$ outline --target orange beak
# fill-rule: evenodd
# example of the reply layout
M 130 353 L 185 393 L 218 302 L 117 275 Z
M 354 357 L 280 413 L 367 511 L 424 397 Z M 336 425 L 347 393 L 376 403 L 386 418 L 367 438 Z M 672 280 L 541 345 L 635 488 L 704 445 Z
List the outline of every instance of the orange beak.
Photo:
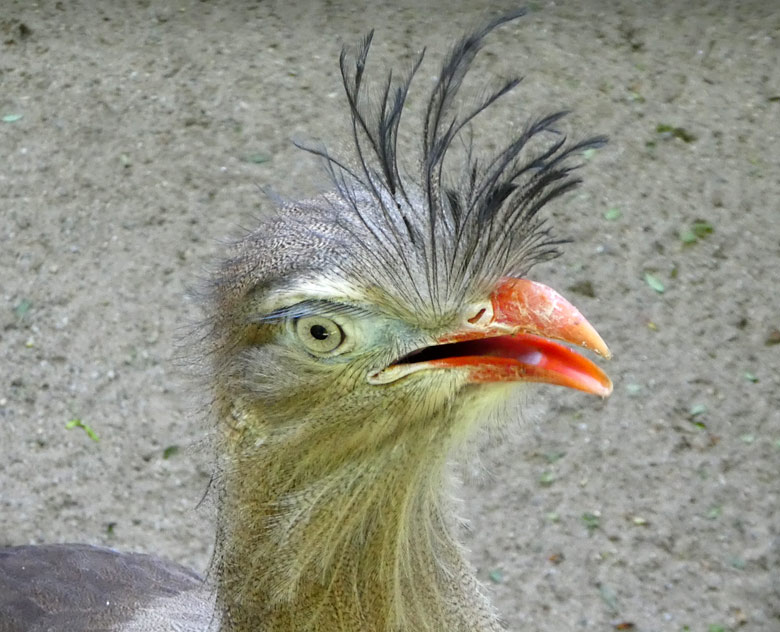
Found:
M 553 341 L 558 340 L 588 349 L 606 358 L 611 355 L 604 341 L 577 309 L 557 292 L 547 286 L 524 279 L 503 278 L 490 297 L 490 303 L 469 320 L 462 330 L 444 336 L 434 345 L 415 352 L 370 377 L 370 381 L 377 384 L 388 383 L 413 372 L 426 369 L 456 369 L 466 372 L 470 383 L 508 382 L 517 381 L 551 383 L 606 397 L 612 392 L 612 383 L 606 374 L 590 360 Z

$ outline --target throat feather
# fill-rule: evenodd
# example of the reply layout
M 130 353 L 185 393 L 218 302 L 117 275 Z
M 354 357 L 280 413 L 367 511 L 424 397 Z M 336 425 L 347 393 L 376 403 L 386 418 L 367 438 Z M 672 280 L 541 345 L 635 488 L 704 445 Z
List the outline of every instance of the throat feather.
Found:
M 289 441 L 246 438 L 230 441 L 233 452 L 221 479 L 220 533 L 223 542 L 215 557 L 221 607 L 232 630 L 323 631 L 499 630 L 493 614 L 458 546 L 449 531 L 451 505 L 444 483 L 447 474 L 444 456 L 431 455 L 430 446 L 447 439 L 432 437 L 401 445 L 391 442 L 323 471 L 320 456 L 322 446 L 287 437 Z

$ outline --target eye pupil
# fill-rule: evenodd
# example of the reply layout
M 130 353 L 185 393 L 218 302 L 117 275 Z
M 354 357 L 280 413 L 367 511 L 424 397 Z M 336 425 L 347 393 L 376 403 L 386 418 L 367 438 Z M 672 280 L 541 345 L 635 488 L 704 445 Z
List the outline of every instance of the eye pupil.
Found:
M 329 336 L 329 331 L 323 326 L 318 324 L 314 325 L 310 328 L 310 333 L 312 337 L 318 340 L 326 340 Z
M 345 334 L 337 322 L 323 316 L 316 315 L 299 318 L 295 322 L 295 331 L 299 341 L 308 351 L 316 355 L 336 355 L 345 338 Z

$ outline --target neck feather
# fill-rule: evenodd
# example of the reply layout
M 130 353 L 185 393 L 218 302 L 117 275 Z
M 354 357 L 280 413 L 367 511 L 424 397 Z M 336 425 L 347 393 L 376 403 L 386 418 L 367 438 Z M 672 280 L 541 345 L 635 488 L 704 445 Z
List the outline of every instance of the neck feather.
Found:
M 229 428 L 221 436 L 220 510 L 218 546 L 215 558 L 218 593 L 225 629 L 236 631 L 366 631 L 497 631 L 502 629 L 450 530 L 451 512 L 445 459 L 450 440 L 441 429 L 447 425 L 427 422 L 418 433 L 407 433 L 340 458 L 345 446 L 314 423 L 278 432 L 257 431 L 264 425 L 250 413 L 233 411 Z

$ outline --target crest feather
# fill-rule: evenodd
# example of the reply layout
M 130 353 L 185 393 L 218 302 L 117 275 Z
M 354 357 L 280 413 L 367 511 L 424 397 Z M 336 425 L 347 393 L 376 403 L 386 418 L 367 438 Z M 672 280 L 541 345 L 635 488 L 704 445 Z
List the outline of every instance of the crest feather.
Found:
M 568 112 L 555 112 L 530 121 L 520 133 L 494 155 L 484 160 L 475 154 L 469 127 L 473 120 L 520 84 L 521 78 L 511 78 L 486 91 L 477 104 L 461 112 L 457 95 L 487 35 L 499 26 L 524 15 L 524 9 L 497 17 L 458 41 L 446 57 L 429 98 L 422 123 L 418 177 L 402 176 L 398 154 L 398 131 L 411 85 L 426 51 L 419 52 L 406 75 L 399 79 L 389 70 L 374 102 L 368 96 L 366 67 L 374 31 L 369 32 L 352 53 L 346 46 L 340 55 L 340 69 L 350 114 L 354 155 L 349 161 L 332 156 L 325 147 L 301 147 L 324 159 L 341 203 L 353 212 L 343 227 L 387 266 L 395 269 L 392 276 L 408 278 L 412 288 L 398 288 L 406 297 L 417 296 L 434 307 L 460 301 L 473 287 L 491 283 L 501 276 L 524 276 L 535 263 L 555 257 L 560 240 L 554 238 L 539 211 L 548 203 L 581 183 L 572 173 L 579 166 L 571 160 L 586 149 L 600 147 L 607 142 L 603 135 L 572 143 L 555 128 Z M 454 185 L 445 180 L 455 139 L 460 139 L 465 152 L 462 162 L 463 175 Z

